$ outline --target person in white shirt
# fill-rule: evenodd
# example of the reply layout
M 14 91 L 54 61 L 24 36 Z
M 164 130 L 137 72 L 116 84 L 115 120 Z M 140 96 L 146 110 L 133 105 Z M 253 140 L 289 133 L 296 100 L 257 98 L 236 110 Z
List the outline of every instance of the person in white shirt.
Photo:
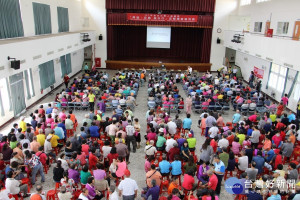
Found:
M 131 179 L 130 176 L 130 171 L 127 169 L 124 171 L 125 179 L 121 181 L 118 187 L 119 192 L 119 196 L 122 196 L 123 198 L 123 200 L 134 200 L 137 196 L 138 186 L 135 180 Z
M 177 127 L 176 123 L 171 120 L 171 118 L 169 118 L 169 122 L 167 124 L 168 128 L 168 132 L 172 135 L 176 134 L 177 128 Z
M 65 160 L 65 154 L 63 153 L 61 153 L 58 159 L 59 160 L 60 160 L 62 164 L 62 167 L 66 172 L 69 168 L 68 162 Z
M 18 194 L 21 192 L 25 195 L 23 197 L 25 198 L 29 196 L 27 193 L 28 192 L 28 188 L 27 184 L 23 184 L 22 186 L 22 182 L 19 180 L 15 180 L 16 173 L 12 172 L 14 171 L 10 171 L 6 174 L 7 178 L 5 182 L 5 187 L 9 193 L 13 195 Z
M 130 145 L 131 147 L 130 143 L 132 143 L 133 149 L 133 153 L 137 152 L 136 151 L 136 147 L 137 147 L 135 135 L 134 136 L 135 131 L 134 127 L 131 124 L 131 120 L 128 120 L 128 125 L 126 127 L 126 134 L 127 132 L 126 142 L 128 147 L 128 151 L 130 151 L 131 150 Z
M 241 157 L 238 157 L 238 166 L 239 170 L 244 171 L 248 168 L 248 156 L 246 156 L 245 151 L 241 151 Z
M 170 152 L 168 151 L 175 146 L 172 145 L 175 143 L 177 143 L 175 139 L 174 141 L 174 134 L 173 136 L 172 134 L 170 139 L 167 139 L 166 144 L 166 152 Z
M 229 145 L 229 141 L 226 139 L 227 137 L 224 133 L 222 136 L 222 140 L 221 138 L 218 143 L 218 147 L 221 149 L 226 148 L 226 150 Z
M 213 127 L 209 128 L 208 133 L 209 133 L 209 137 L 212 138 L 214 138 L 218 135 L 219 131 L 218 127 L 217 127 L 215 122 L 212 123 Z
M 146 146 L 144 150 L 145 154 L 148 156 L 154 156 L 157 151 L 156 147 L 152 145 L 154 145 L 154 140 L 150 140 L 150 141 L 149 145 Z
M 89 197 L 89 193 L 88 189 L 84 188 L 83 187 L 82 192 L 79 196 L 78 199 L 83 200 L 89 200 L 88 195 Z
M 111 146 L 110 148 L 110 143 L 107 139 L 104 143 L 104 146 L 102 147 L 103 157 L 106 158 L 107 158 L 107 156 L 110 152 L 112 148 Z
M 73 197 L 71 193 L 66 191 L 66 187 L 64 186 L 63 186 L 60 188 L 60 192 L 59 190 L 58 196 L 59 200 L 71 200 L 72 196 Z
M 109 200 L 119 200 L 118 194 L 116 190 L 116 187 L 113 185 L 111 185 L 109 189 L 109 195 L 110 193 L 109 198 Z

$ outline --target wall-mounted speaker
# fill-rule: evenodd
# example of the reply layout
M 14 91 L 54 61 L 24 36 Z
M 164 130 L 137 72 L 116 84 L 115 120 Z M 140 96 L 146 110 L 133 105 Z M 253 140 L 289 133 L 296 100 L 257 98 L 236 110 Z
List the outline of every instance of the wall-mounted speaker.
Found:
M 217 38 L 217 44 L 220 44 L 221 43 L 221 39 L 219 38 Z
M 103 38 L 102 34 L 100 34 L 99 39 L 100 40 L 104 39 Z
M 20 69 L 20 60 L 14 60 L 12 61 L 11 62 L 11 68 L 15 69 L 16 70 Z

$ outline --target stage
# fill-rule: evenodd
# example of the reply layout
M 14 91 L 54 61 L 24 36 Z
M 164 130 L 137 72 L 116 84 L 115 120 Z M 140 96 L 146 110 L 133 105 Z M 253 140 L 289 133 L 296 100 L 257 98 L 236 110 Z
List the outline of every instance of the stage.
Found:
M 122 58 L 124 59 L 112 60 L 106 60 L 106 68 L 109 69 L 121 69 L 121 70 L 126 68 L 129 69 L 139 69 L 143 68 L 150 69 L 153 67 L 159 67 L 163 65 L 164 65 L 167 70 L 175 70 L 173 71 L 182 70 L 187 70 L 188 66 L 190 66 L 195 70 L 202 72 L 210 71 L 211 65 L 211 63 L 200 63 L 195 61 L 197 60 L 189 59 L 174 59 L 154 58 L 155 59 L 149 58 Z

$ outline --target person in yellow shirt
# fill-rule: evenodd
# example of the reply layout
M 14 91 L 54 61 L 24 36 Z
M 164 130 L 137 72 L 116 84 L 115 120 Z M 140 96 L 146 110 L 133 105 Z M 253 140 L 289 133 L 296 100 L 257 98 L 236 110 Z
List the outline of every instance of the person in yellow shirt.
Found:
M 219 100 L 222 100 L 224 96 L 223 94 L 219 94 L 218 97 Z
M 19 122 L 19 126 L 22 130 L 22 132 L 26 132 L 27 128 L 27 125 L 25 121 L 24 122 L 25 118 L 23 115 L 20 119 L 22 121 Z
M 54 134 L 54 130 L 52 130 L 51 134 L 48 134 L 52 136 L 50 141 L 52 148 L 57 147 L 61 148 L 63 145 L 58 143 L 59 137 L 58 136 Z
M 43 146 L 44 146 L 45 140 L 46 138 L 45 133 L 44 135 L 42 128 L 41 130 L 40 128 L 39 133 L 40 134 L 36 135 L 37 139 L 37 143 L 38 141 L 40 145 Z
M 242 146 L 244 139 L 245 141 L 246 136 L 244 135 L 246 134 L 240 133 L 236 135 L 239 139 L 240 146 L 241 144 Z
M 88 94 L 89 101 L 90 111 L 93 111 L 94 113 L 94 104 L 96 96 L 93 94 L 92 90 L 90 90 L 89 92 L 89 96 Z

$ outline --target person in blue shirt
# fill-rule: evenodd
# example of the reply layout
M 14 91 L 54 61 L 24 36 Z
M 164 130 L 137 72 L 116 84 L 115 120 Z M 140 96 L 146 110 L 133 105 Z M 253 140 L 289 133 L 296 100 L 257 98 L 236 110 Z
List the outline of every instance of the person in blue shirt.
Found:
M 232 123 L 234 124 L 239 123 L 241 116 L 239 112 L 239 110 L 237 110 L 235 114 L 233 116 L 233 122 Z
M 57 126 L 55 123 L 54 128 L 55 136 L 56 134 L 59 138 L 59 140 L 66 138 L 64 136 L 64 132 L 62 128 Z
M 64 138 L 66 138 L 66 128 L 64 122 L 61 122 L 57 124 L 57 127 L 61 127 L 63 129 L 64 133 Z
M 171 168 L 172 168 L 171 172 L 172 176 L 182 175 L 180 174 L 182 174 L 181 165 L 180 157 L 179 155 L 175 155 L 174 160 L 171 164 Z
M 255 189 L 249 188 L 249 191 L 247 195 L 247 200 L 263 200 L 263 199 L 262 195 L 255 191 Z
M 253 157 L 252 162 L 253 160 L 256 164 L 256 168 L 258 169 L 258 174 L 261 174 L 263 172 L 263 168 L 264 166 L 265 160 L 262 156 L 262 152 L 260 151 L 258 151 L 257 154 L 257 156 Z
M 294 119 L 295 121 L 296 117 L 295 115 L 291 110 L 290 113 L 288 116 L 289 122 L 291 123 Z
M 267 151 L 266 156 L 266 162 L 270 163 L 275 155 L 275 153 L 273 149 L 269 149 L 271 150 Z
M 219 195 L 220 195 L 221 189 L 221 185 L 222 181 L 225 171 L 225 166 L 224 164 L 220 159 L 218 155 L 215 155 L 214 158 L 214 168 L 213 172 L 214 172 L 218 179 L 218 183 L 216 189 L 216 194 Z
M 183 129 L 189 129 L 190 130 L 191 129 L 192 121 L 190 118 L 192 116 L 189 114 L 187 114 L 187 119 L 186 117 L 183 121 Z
M 96 123 L 92 122 L 90 128 L 89 129 L 90 137 L 99 137 L 100 136 L 99 133 L 99 127 L 94 124 Z
M 278 193 L 278 189 L 274 189 L 270 191 L 271 195 L 271 196 L 266 199 L 268 200 L 281 200 L 281 197 Z
M 52 106 L 49 102 L 48 107 L 46 110 L 46 114 L 51 114 L 53 110 Z
M 170 172 L 170 169 L 171 165 L 167 160 L 166 156 L 164 155 L 162 158 L 162 160 L 159 164 L 160 172 L 162 176 L 169 176 Z
M 247 131 L 247 136 L 251 136 L 253 131 L 252 127 L 250 127 Z

